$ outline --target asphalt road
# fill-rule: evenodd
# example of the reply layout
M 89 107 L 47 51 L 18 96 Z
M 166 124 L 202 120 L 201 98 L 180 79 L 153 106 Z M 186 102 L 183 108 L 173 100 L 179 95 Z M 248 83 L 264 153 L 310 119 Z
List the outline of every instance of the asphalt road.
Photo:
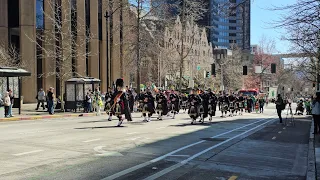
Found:
M 93 180 L 122 179 L 126 180 L 145 179 L 212 179 L 216 180 L 257 179 L 305 179 L 307 164 L 308 142 L 310 121 L 304 118 L 295 120 L 295 126 L 291 125 L 287 127 L 277 123 L 274 106 L 269 106 L 263 114 L 252 113 L 234 117 L 223 118 L 215 117 L 211 123 L 191 125 L 187 114 L 180 113 L 174 120 L 167 116 L 163 121 L 157 121 L 154 117 L 150 123 L 142 122 L 141 114 L 134 114 L 134 122 L 125 122 L 122 127 L 116 127 L 117 121 L 108 122 L 106 116 L 71 119 L 72 118 L 34 121 L 5 122 L 0 124 L 0 179 L 60 179 Z

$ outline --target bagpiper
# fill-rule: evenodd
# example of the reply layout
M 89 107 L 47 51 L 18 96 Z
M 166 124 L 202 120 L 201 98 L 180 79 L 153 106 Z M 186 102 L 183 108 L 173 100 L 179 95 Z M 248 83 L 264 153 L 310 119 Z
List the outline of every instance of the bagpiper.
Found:
M 121 126 L 121 123 L 122 125 L 124 119 L 127 119 L 128 121 L 132 121 L 131 114 L 129 108 L 127 97 L 126 93 L 123 88 L 124 87 L 124 83 L 123 79 L 117 79 L 116 82 L 116 89 L 112 97 L 113 103 L 112 107 L 111 108 L 111 113 L 112 111 L 111 117 L 113 113 L 113 115 L 115 115 L 118 117 L 119 121 L 117 126 Z
M 143 99 L 143 108 L 142 113 L 144 114 L 142 114 L 144 118 L 144 121 L 149 122 L 151 121 L 151 117 L 155 111 L 154 102 L 154 98 L 150 90 L 151 89 L 147 89 L 147 92 L 144 94 Z M 147 115 L 148 113 L 148 117 Z
M 191 124 L 193 124 L 197 121 L 196 120 L 199 116 L 199 109 L 198 111 L 199 106 L 201 103 L 201 99 L 198 94 L 195 93 L 195 90 L 191 90 L 190 93 L 190 95 L 188 97 L 189 109 L 188 113 L 190 117 L 192 120 Z
M 177 95 L 178 94 L 174 94 L 176 93 L 172 90 L 170 95 L 169 97 L 171 104 L 172 105 L 168 108 L 171 108 L 171 112 L 173 115 L 172 119 L 173 118 L 174 119 L 176 114 L 178 114 L 179 110 L 179 99 Z
M 212 121 L 212 117 L 215 116 L 216 108 L 217 104 L 217 100 L 218 100 L 216 96 L 212 91 L 211 89 L 208 89 L 208 98 L 209 100 L 208 105 L 209 103 L 208 107 L 209 121 Z
M 167 99 L 163 92 L 160 91 L 156 96 L 157 107 L 156 110 L 158 114 L 158 115 L 157 119 L 160 120 L 162 120 L 162 116 L 167 114 L 168 113 L 167 100 Z

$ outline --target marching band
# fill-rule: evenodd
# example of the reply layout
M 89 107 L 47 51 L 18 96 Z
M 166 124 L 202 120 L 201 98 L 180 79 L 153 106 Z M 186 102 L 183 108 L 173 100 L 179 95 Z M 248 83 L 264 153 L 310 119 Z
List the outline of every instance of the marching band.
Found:
M 123 88 L 123 80 L 119 78 L 116 82 L 116 89 L 113 94 L 109 88 L 105 96 L 105 110 L 109 116 L 108 120 L 111 121 L 114 114 L 119 119 L 118 126 L 121 126 L 124 119 L 132 122 L 131 114 L 134 110 L 142 113 L 143 121 L 150 122 L 153 114 L 157 113 L 157 120 L 162 120 L 164 115 L 171 116 L 173 120 L 178 113 L 183 109 L 183 113 L 187 112 L 191 120 L 191 124 L 195 124 L 198 118 L 200 123 L 204 123 L 207 117 L 210 123 L 215 115 L 216 117 L 217 106 L 221 112 L 221 117 L 223 118 L 228 116 L 230 117 L 239 115 L 243 115 L 244 112 L 251 112 L 254 105 L 253 97 L 248 96 L 244 96 L 241 94 L 234 94 L 221 93 L 217 94 L 210 89 L 206 91 L 196 89 L 192 89 L 188 95 L 187 94 L 172 90 L 171 91 L 159 90 L 153 91 L 149 88 L 134 97 L 133 90 L 127 88 L 125 91 Z

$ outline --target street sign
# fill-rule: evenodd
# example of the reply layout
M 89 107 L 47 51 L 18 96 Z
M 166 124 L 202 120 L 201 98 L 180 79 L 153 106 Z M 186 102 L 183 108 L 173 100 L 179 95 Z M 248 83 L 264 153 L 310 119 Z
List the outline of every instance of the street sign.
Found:
M 189 83 L 189 88 L 194 88 L 194 80 L 191 80 L 190 78 Z
M 255 73 L 260 74 L 262 73 L 262 67 L 260 66 L 255 66 Z
M 200 71 L 201 69 L 201 67 L 199 66 L 197 66 L 197 70 Z

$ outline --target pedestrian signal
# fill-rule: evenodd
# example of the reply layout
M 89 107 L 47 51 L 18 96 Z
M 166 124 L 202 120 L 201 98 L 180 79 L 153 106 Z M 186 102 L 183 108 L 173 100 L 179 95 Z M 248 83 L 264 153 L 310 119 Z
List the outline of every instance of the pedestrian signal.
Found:
M 210 72 L 207 71 L 206 74 L 206 78 L 209 78 L 211 76 Z

